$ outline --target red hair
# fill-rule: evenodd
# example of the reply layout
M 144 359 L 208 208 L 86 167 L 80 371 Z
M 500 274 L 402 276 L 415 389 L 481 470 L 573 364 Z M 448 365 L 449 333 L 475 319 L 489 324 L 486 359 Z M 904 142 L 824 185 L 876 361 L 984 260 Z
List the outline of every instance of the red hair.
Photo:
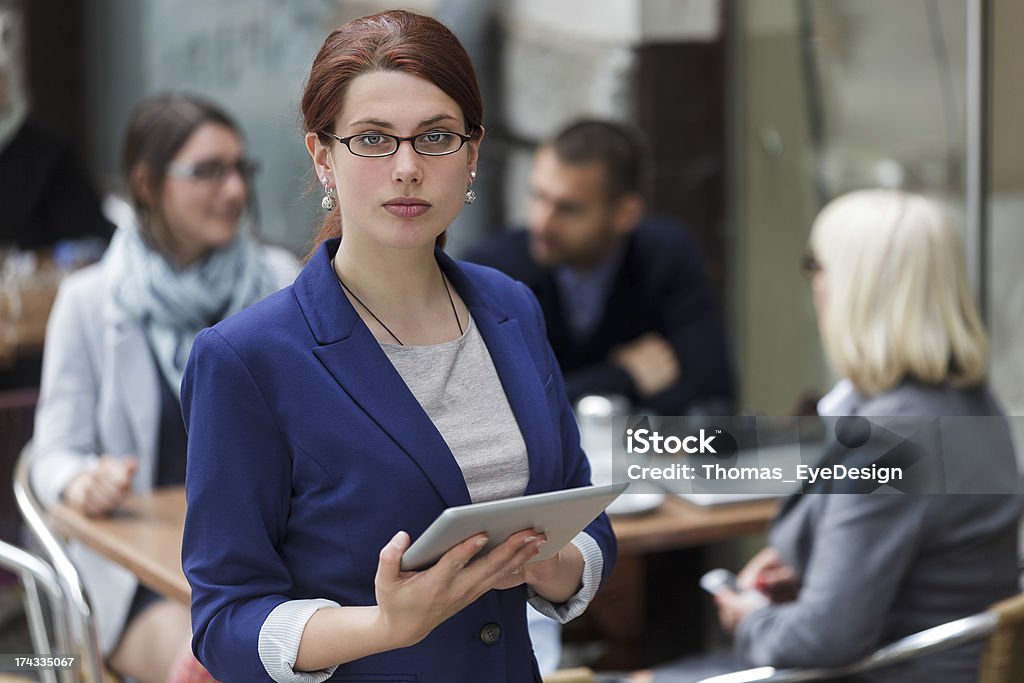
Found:
M 473 65 L 464 48 L 453 33 L 436 19 L 400 10 L 390 10 L 350 21 L 337 28 L 328 36 L 314 59 L 301 101 L 303 124 L 307 132 L 315 132 L 326 147 L 333 140 L 323 133 L 332 130 L 344 104 L 348 87 L 355 78 L 363 74 L 378 71 L 400 71 L 420 77 L 434 84 L 460 106 L 467 126 L 467 134 L 477 136 L 482 129 L 483 105 Z M 340 207 L 328 213 L 313 243 L 313 251 L 325 240 L 342 236 Z M 446 238 L 444 232 L 436 239 L 442 248 Z

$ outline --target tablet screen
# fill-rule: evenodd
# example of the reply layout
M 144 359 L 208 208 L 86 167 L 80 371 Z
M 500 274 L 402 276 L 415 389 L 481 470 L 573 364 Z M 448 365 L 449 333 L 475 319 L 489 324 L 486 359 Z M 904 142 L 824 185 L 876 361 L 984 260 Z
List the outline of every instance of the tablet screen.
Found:
M 626 489 L 628 483 L 595 487 L 590 486 L 448 508 L 424 532 L 402 556 L 402 570 L 425 569 L 433 564 L 455 545 L 478 533 L 485 533 L 490 541 L 480 553 L 485 553 L 515 533 L 525 529 L 535 529 L 547 534 L 548 541 L 532 561 L 544 560 L 554 556 Z

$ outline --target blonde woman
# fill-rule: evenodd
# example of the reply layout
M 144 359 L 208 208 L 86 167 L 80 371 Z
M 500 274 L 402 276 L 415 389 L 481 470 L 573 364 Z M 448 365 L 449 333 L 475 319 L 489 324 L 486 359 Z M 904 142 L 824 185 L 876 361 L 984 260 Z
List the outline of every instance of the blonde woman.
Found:
M 770 532 L 770 545 L 754 557 L 740 574 L 739 586 L 766 594 L 771 603 L 763 608 L 744 595 L 726 591 L 716 596 L 722 626 L 735 633 L 735 657 L 719 669 L 767 665 L 779 667 L 827 667 L 849 664 L 900 637 L 980 611 L 1017 591 L 1017 525 L 1022 511 L 1019 495 L 874 495 L 844 492 L 861 489 L 833 481 L 787 500 Z M 820 415 L 870 417 L 875 427 L 896 421 L 919 428 L 935 417 L 944 417 L 939 451 L 924 449 L 925 460 L 942 463 L 945 486 L 978 493 L 1012 490 L 1017 472 L 1003 411 L 986 386 L 987 340 L 967 285 L 961 243 L 950 221 L 937 204 L 919 195 L 873 189 L 843 195 L 826 206 L 814 223 L 804 267 L 810 279 L 824 350 L 840 382 L 819 404 Z M 981 645 L 974 643 L 866 674 L 859 681 L 919 681 L 959 683 L 974 680 Z M 837 438 L 827 446 L 822 464 L 848 464 L 879 455 L 838 430 Z M 696 680 L 710 672 L 683 661 L 655 673 L 655 682 Z M 949 475 L 970 469 L 970 484 Z

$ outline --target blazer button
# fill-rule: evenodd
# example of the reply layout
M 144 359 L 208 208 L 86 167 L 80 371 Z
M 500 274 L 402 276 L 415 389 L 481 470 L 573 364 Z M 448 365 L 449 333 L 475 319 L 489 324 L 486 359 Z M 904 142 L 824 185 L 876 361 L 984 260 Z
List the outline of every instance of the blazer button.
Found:
M 480 639 L 487 645 L 494 645 L 499 641 L 501 634 L 501 628 L 497 624 L 489 623 L 482 628 L 480 632 Z

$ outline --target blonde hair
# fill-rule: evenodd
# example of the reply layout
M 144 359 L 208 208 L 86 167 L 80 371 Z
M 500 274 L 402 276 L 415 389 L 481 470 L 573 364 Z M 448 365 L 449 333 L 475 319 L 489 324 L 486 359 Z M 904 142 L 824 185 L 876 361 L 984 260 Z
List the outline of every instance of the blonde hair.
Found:
M 842 195 L 828 204 L 815 219 L 809 243 L 824 276 L 825 302 L 820 323 L 825 353 L 834 371 L 850 379 L 861 394 L 872 395 L 885 391 L 908 377 L 930 384 L 976 385 L 985 381 L 989 346 L 967 283 L 963 248 L 948 216 L 935 202 L 920 196 L 897 191 L 865 190 Z

